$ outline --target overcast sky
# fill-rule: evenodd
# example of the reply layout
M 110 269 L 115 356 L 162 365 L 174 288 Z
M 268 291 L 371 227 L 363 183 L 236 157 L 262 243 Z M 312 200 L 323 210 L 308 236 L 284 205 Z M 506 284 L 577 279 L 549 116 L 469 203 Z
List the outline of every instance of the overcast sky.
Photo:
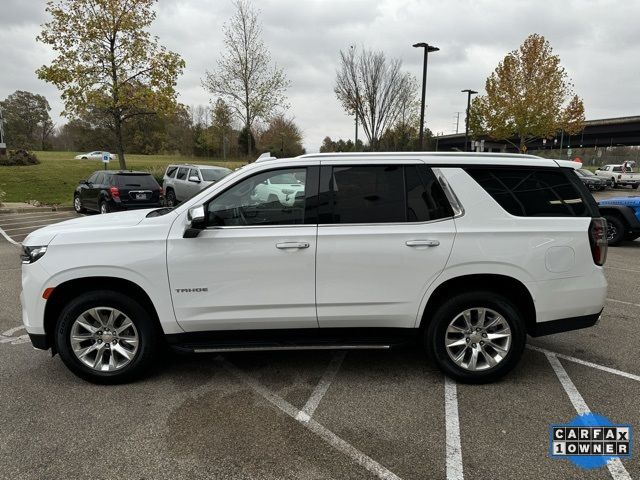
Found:
M 421 78 L 422 52 L 410 46 L 423 40 L 442 49 L 429 57 L 426 124 L 433 132 L 455 133 L 455 112 L 464 112 L 467 97 L 459 91 L 466 88 L 483 91 L 485 79 L 507 52 L 518 47 L 530 33 L 540 33 L 549 40 L 575 84 L 575 90 L 584 100 L 587 119 L 640 114 L 640 68 L 639 1 L 461 0 L 420 1 L 400 0 L 254 0 L 260 10 L 264 40 L 275 62 L 284 69 L 291 84 L 288 93 L 290 104 L 288 115 L 293 116 L 303 132 L 305 146 L 309 152 L 317 151 L 324 137 L 353 138 L 353 118 L 344 113 L 333 92 L 339 50 L 356 45 L 384 51 L 390 56 L 402 59 L 404 69 Z M 233 10 L 230 0 L 159 0 L 157 19 L 152 28 L 162 44 L 183 56 L 187 66 L 178 83 L 179 101 L 187 105 L 207 104 L 212 98 L 200 85 L 206 70 L 214 67 L 222 45 L 222 26 Z M 52 52 L 34 40 L 45 17 L 45 2 L 38 0 L 0 0 L 0 100 L 18 89 L 46 95 L 52 107 L 52 117 L 59 126 L 67 121 L 59 115 L 63 108 L 57 89 L 37 79 L 34 70 L 52 58 Z M 460 114 L 460 132 L 464 131 L 464 116 Z

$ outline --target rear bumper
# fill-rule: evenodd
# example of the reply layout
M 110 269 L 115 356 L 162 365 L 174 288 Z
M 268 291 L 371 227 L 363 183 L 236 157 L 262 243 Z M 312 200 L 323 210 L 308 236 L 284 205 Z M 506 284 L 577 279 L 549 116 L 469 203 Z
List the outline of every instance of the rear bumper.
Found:
M 553 334 L 591 327 L 597 324 L 600 318 L 602 311 L 598 312 L 599 313 L 588 315 L 561 319 L 537 323 L 532 331 L 528 332 L 531 336 L 535 337 Z

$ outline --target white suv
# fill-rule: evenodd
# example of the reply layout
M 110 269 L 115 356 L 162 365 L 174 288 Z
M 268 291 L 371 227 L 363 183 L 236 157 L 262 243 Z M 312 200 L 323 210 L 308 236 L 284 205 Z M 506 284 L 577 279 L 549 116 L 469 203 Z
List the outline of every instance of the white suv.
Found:
M 415 341 L 422 343 L 433 360 L 447 374 L 464 382 L 489 382 L 507 373 L 521 357 L 527 334 L 536 336 L 592 326 L 599 320 L 608 288 L 602 268 L 606 255 L 605 224 L 592 197 L 573 172 L 554 161 L 525 155 L 413 153 L 355 154 L 314 154 L 255 163 L 241 168 L 178 207 L 74 219 L 37 230 L 24 241 L 22 284 L 23 321 L 35 347 L 56 352 L 74 373 L 92 382 L 113 383 L 129 380 L 147 369 L 165 345 L 188 352 L 220 352 L 281 349 L 384 348 Z M 255 192 L 285 175 L 305 193 L 276 199 Z

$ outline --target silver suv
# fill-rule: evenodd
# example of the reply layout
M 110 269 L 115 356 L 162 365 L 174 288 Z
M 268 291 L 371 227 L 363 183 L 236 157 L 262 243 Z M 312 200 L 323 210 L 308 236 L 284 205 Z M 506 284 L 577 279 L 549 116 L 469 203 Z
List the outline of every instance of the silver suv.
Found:
M 179 165 L 169 165 L 166 170 L 163 180 L 163 187 L 165 194 L 165 200 L 167 205 L 172 207 L 192 197 L 205 188 L 223 178 L 232 171 L 223 167 L 201 165 L 181 164 Z

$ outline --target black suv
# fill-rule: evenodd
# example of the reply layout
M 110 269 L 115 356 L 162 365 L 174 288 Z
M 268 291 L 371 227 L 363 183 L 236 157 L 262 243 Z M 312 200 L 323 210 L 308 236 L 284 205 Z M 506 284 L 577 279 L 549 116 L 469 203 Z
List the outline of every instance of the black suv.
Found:
M 103 170 L 95 172 L 86 180 L 79 183 L 74 192 L 74 207 L 77 213 L 85 213 L 88 209 L 102 213 L 107 213 L 112 211 L 136 209 L 153 208 L 162 206 L 163 200 L 163 190 L 151 174 L 144 172 Z

